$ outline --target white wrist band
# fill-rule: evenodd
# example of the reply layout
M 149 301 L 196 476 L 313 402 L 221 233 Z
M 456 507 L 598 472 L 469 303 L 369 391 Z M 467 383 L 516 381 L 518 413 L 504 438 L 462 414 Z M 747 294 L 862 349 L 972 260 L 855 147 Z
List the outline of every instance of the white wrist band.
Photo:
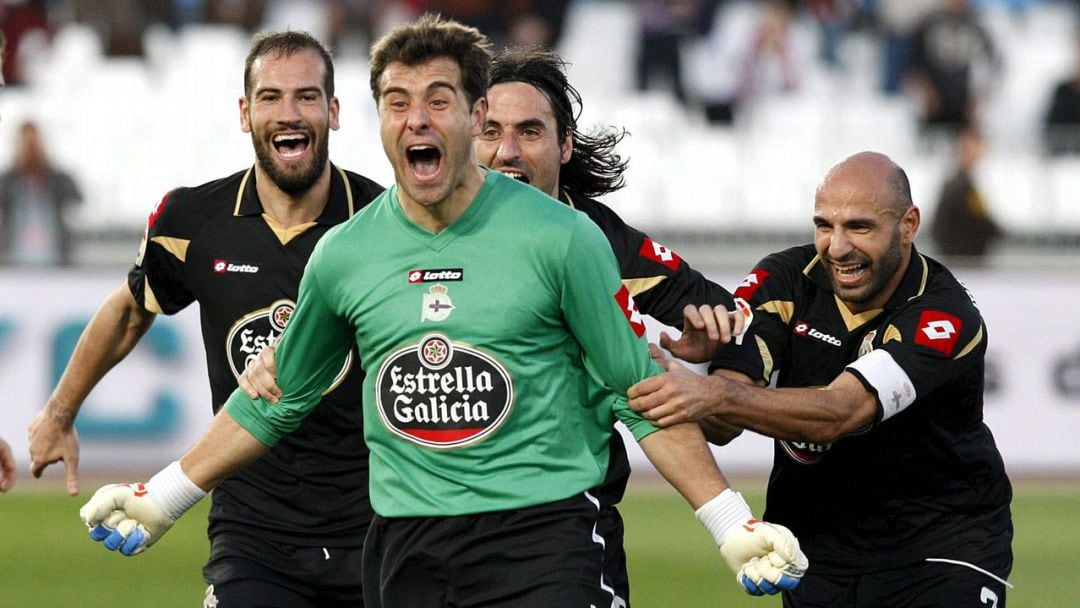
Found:
M 185 512 L 205 496 L 207 492 L 201 489 L 185 475 L 178 461 L 174 461 L 151 478 L 145 485 L 147 491 L 151 498 L 167 513 L 174 519 L 178 519 Z
M 709 531 L 713 536 L 718 546 L 722 546 L 728 532 L 734 527 L 745 523 L 753 518 L 751 510 L 740 494 L 728 488 L 703 505 L 695 511 L 695 516 Z

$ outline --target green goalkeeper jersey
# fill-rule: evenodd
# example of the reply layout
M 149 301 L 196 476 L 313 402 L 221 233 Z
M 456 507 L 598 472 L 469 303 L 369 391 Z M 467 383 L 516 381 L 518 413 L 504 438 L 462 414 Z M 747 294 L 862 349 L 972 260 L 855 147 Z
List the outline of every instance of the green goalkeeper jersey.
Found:
M 614 419 L 622 420 L 638 440 L 657 429 L 626 407 L 625 393 L 630 385 L 661 370 L 648 356 L 642 320 L 620 278 L 611 248 L 601 231 L 586 216 L 529 187 L 491 170 L 472 204 L 454 223 L 435 235 L 407 220 L 398 202 L 396 185 L 351 219 L 321 238 L 306 268 L 295 312 L 277 348 L 278 382 L 284 394 L 277 406 L 249 399 L 238 389 L 225 406 L 230 415 L 262 442 L 270 446 L 297 426 L 331 383 L 347 350 L 355 342 L 367 374 L 363 394 L 365 436 L 370 452 L 370 492 L 373 510 L 385 517 L 444 516 L 515 509 L 560 500 L 598 485 L 604 479 Z

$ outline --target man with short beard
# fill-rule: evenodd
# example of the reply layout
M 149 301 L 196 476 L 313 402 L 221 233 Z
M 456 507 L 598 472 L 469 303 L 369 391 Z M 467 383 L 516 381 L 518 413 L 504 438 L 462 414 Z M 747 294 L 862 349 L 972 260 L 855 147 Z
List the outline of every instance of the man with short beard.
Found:
M 30 426 L 31 470 L 36 477 L 52 462 L 66 463 L 69 494 L 78 493 L 78 440 L 73 424 L 82 402 L 108 371 L 126 357 L 159 314 L 172 314 L 199 302 L 215 414 L 235 388 L 246 363 L 281 333 L 295 306 L 303 269 L 316 244 L 330 228 L 350 218 L 383 190 L 376 182 L 328 163 L 328 133 L 338 128 L 339 101 L 334 95 L 333 63 L 327 50 L 315 38 L 301 32 L 267 33 L 254 40 L 245 64 L 244 95 L 239 101 L 241 129 L 250 133 L 257 160 L 253 167 L 194 188 L 179 188 L 167 194 L 150 215 L 139 254 L 125 284 L 108 296 L 85 330 L 57 388 Z M 336 363 L 338 373 L 316 411 L 291 435 L 249 467 L 226 480 L 215 490 L 209 518 L 211 556 L 204 570 L 208 606 L 362 607 L 360 572 L 361 547 L 372 516 L 368 495 L 368 461 L 359 406 L 363 373 L 354 353 Z M 127 553 L 124 547 L 105 539 L 105 547 Z
M 999 452 L 982 415 L 987 330 L 972 297 L 942 264 L 917 252 L 913 243 L 921 223 L 905 172 L 882 153 L 862 152 L 837 163 L 826 175 L 815 196 L 815 243 L 766 256 L 741 283 L 733 295 L 748 302 L 753 313 L 740 345 L 726 345 L 712 357 L 710 376 L 698 375 L 669 360 L 666 374 L 649 378 L 630 389 L 631 407 L 661 426 L 696 420 L 714 443 L 725 443 L 744 428 L 776 439 L 765 517 L 788 526 L 799 536 L 813 565 L 798 588 L 783 592 L 785 608 L 936 606 L 964 607 L 1003 606 L 1012 562 L 1011 487 Z M 760 388 L 773 380 L 778 390 Z

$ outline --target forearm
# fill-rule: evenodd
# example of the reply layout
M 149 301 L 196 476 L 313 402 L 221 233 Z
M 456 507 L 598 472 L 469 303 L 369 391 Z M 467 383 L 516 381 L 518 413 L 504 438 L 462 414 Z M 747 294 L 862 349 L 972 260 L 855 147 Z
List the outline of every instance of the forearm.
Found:
M 196 443 L 180 460 L 181 469 L 190 480 L 205 491 L 209 491 L 221 483 L 227 477 L 247 466 L 269 451 L 269 447 L 263 444 L 229 415 L 227 411 L 222 410 L 215 417 L 204 433 Z
M 642 439 L 639 443 L 646 455 L 657 470 L 687 501 L 695 510 L 730 486 L 717 466 L 697 424 L 688 423 L 671 426 L 653 433 Z
M 49 416 L 67 428 L 73 424 L 80 407 L 90 392 L 112 368 L 129 354 L 153 322 L 155 315 L 144 310 L 135 302 L 126 285 L 122 285 L 107 297 L 84 330 L 59 382 L 48 400 L 45 409 Z
M 821 388 L 793 388 L 765 389 L 734 381 L 716 374 L 709 377 L 709 382 L 713 385 L 711 414 L 716 420 L 778 439 L 824 443 L 831 442 L 872 422 L 876 413 L 876 401 L 850 373 L 844 373 L 829 386 Z

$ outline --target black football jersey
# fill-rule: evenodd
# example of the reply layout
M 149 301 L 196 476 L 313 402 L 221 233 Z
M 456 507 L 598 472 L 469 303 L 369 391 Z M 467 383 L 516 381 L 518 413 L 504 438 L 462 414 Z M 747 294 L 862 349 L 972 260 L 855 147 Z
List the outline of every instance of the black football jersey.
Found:
M 754 315 L 740 344 L 723 347 L 710 367 L 730 369 L 778 387 L 824 387 L 846 370 L 853 372 L 878 399 L 878 413 L 872 425 L 828 445 L 776 440 L 764 518 L 792 528 L 816 573 L 854 574 L 916 562 L 929 557 L 958 558 L 965 541 L 998 537 L 1007 546 L 1011 539 L 1011 486 L 990 430 L 983 422 L 984 357 L 988 332 L 971 296 L 943 265 L 913 250 L 910 265 L 897 290 L 883 308 L 853 315 L 834 295 L 827 273 L 811 245 L 786 250 L 764 258 L 736 288 L 734 295 L 748 302 Z
M 649 236 L 625 223 L 612 209 L 597 200 L 581 197 L 571 197 L 564 193 L 563 200 L 584 213 L 600 228 L 609 241 L 618 263 L 623 283 L 633 297 L 639 311 L 669 326 L 681 329 L 683 324 L 683 309 L 688 304 L 723 305 L 732 311 L 734 305 L 732 294 L 694 269 L 674 251 L 653 240 Z M 612 435 L 608 470 L 603 485 L 593 491 L 604 505 L 613 505 L 623 498 L 631 470 L 625 446 L 620 434 Z
M 254 168 L 197 187 L 176 189 L 168 193 L 150 215 L 138 257 L 127 281 L 138 303 L 152 313 L 173 314 L 198 301 L 215 414 L 237 386 L 238 376 L 263 347 L 280 335 L 293 311 L 305 265 L 317 241 L 332 227 L 346 220 L 384 190 L 368 178 L 331 166 L 330 200 L 316 221 L 286 229 L 264 214 L 256 189 Z M 363 436 L 361 398 L 363 371 L 354 351 L 341 365 L 340 376 L 316 409 L 295 432 L 281 441 L 264 457 L 222 483 L 213 493 L 209 532 L 235 531 L 303 546 L 360 547 L 372 514 L 368 498 L 368 458 Z

